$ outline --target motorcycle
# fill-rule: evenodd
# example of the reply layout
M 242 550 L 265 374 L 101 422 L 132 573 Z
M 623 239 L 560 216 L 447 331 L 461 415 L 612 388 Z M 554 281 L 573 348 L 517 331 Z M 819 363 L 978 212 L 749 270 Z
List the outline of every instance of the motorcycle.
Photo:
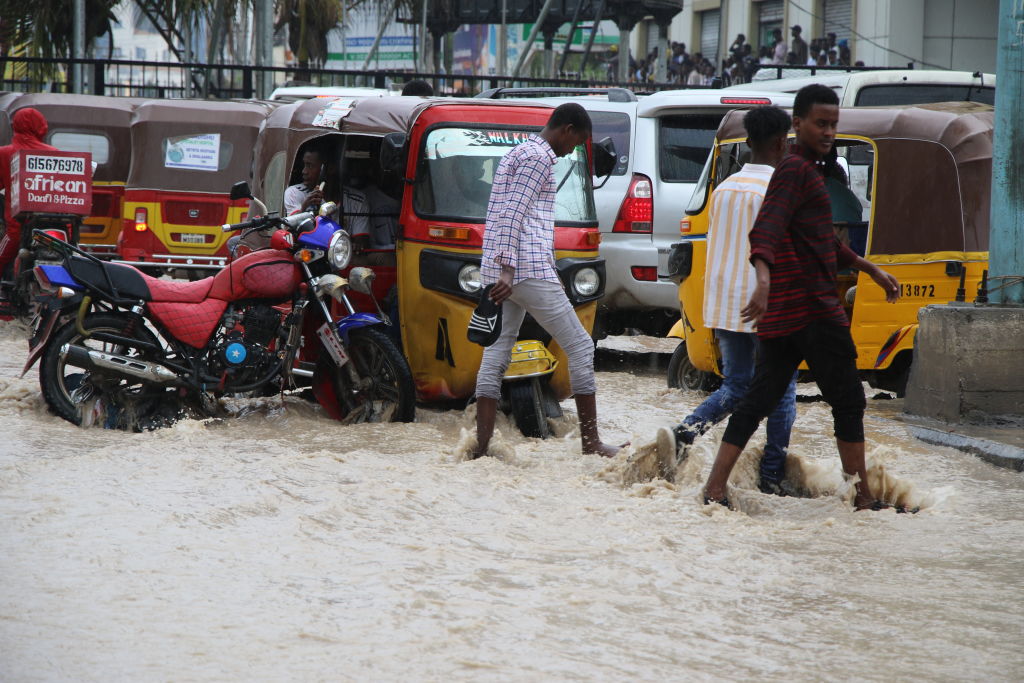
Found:
M 33 270 L 45 303 L 36 321 L 24 373 L 40 360 L 40 383 L 45 403 L 55 414 L 77 425 L 137 430 L 164 426 L 187 412 L 199 416 L 216 415 L 220 396 L 262 394 L 308 387 L 330 416 L 345 423 L 414 420 L 415 390 L 409 365 L 381 327 L 391 323 L 383 313 L 359 313 L 350 305 L 346 291 L 369 291 L 374 275 L 369 268 L 353 268 L 346 280 L 336 273 L 348 267 L 352 252 L 349 236 L 330 216 L 335 207 L 326 203 L 317 217 L 308 212 L 282 217 L 272 214 L 221 227 L 225 232 L 271 230 L 270 247 L 239 257 L 214 276 L 190 283 L 151 278 L 131 266 L 104 262 L 39 230 L 33 238 L 64 255 L 61 265 L 39 265 Z M 232 198 L 253 198 L 246 182 L 232 186 Z M 348 315 L 333 316 L 329 301 L 336 300 Z
M 60 263 L 61 257 L 60 252 L 40 244 L 32 238 L 36 231 L 43 231 L 57 240 L 77 244 L 82 217 L 73 214 L 37 213 L 21 214 L 22 230 L 19 248 L 15 257 L 8 267 L 0 285 L 0 297 L 6 301 L 10 314 L 31 319 L 34 315 L 39 291 L 32 273 L 35 265 Z

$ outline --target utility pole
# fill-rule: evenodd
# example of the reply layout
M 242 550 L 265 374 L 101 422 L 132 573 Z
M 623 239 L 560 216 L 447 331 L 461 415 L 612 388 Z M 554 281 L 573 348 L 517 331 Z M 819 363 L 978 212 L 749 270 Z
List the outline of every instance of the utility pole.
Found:
M 82 60 L 85 56 L 85 0 L 74 0 L 73 35 L 73 58 Z M 72 91 L 80 94 L 85 92 L 84 83 L 84 67 L 81 63 L 73 64 L 72 73 L 73 84 Z
M 501 0 L 501 19 L 497 45 L 497 75 L 503 77 L 507 75 L 507 57 L 508 53 L 507 28 L 507 0 Z
M 427 16 L 429 9 L 429 0 L 423 0 L 421 11 L 421 22 L 418 40 L 419 46 L 419 55 L 420 57 L 418 67 L 421 73 L 425 73 L 429 71 L 428 54 L 426 48 L 428 34 L 427 27 Z
M 1024 101 L 1024 0 L 1001 0 L 999 10 L 996 80 L 995 125 L 993 141 L 991 212 L 989 250 L 989 283 L 990 299 L 995 303 L 1024 304 L 1024 160 L 1019 152 L 1024 148 Z
M 554 0 L 545 0 L 545 2 L 526 42 L 523 46 L 516 65 L 513 72 L 512 77 L 515 78 L 519 76 L 520 71 L 528 56 L 531 48 L 540 30 L 548 15 Z

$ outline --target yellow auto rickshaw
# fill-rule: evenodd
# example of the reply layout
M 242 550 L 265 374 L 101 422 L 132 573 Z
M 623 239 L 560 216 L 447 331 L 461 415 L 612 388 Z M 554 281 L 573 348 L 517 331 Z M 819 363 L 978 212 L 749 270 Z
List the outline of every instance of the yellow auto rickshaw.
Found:
M 133 110 L 145 100 L 135 98 L 105 97 L 73 94 L 35 93 L 24 95 L 13 101 L 6 110 L 9 117 L 21 108 L 31 107 L 40 111 L 47 120 L 48 130 L 45 141 L 62 151 L 89 152 L 94 164 L 91 214 L 84 219 L 80 228 L 79 247 L 102 258 L 115 257 L 117 239 L 122 227 L 122 202 L 131 159 L 130 146 L 130 126 Z
M 491 180 L 501 156 L 547 123 L 552 107 L 482 100 L 403 98 L 323 98 L 281 107 L 267 119 L 256 154 L 255 187 L 266 195 L 269 210 L 281 210 L 283 188 L 296 181 L 304 151 L 314 144 L 327 151 L 332 168 L 324 192 L 327 200 L 337 201 L 330 186 L 352 187 L 373 198 L 373 185 L 390 198 L 396 232 L 391 254 L 377 246 L 373 305 L 397 315 L 403 351 L 411 367 L 420 401 L 431 403 L 465 402 L 472 397 L 483 348 L 468 341 L 466 330 L 480 293 L 480 264 L 485 214 Z M 592 331 L 597 302 L 604 289 L 604 262 L 598 256 L 599 235 L 592 194 L 589 148 L 582 146 L 558 162 L 555 173 L 561 184 L 557 196 L 555 248 L 557 269 L 583 325 Z M 571 394 L 564 351 L 529 317 L 523 326 L 506 379 L 507 407 L 525 435 L 547 436 L 547 418 L 558 415 L 558 402 Z M 615 158 L 601 147 L 601 170 L 610 170 Z M 370 220 L 382 217 L 379 205 L 368 199 Z M 387 297 L 395 297 L 397 305 L 390 309 Z M 343 209 L 340 223 L 349 225 Z
M 180 268 L 190 271 L 221 268 L 226 261 L 228 235 L 221 230 L 222 224 L 241 222 L 248 210 L 248 200 L 230 200 L 229 193 L 232 183 L 250 177 L 253 150 L 261 124 L 273 107 L 269 104 L 254 102 L 191 100 L 151 100 L 139 105 L 133 113 L 131 124 L 131 164 L 125 191 L 123 208 L 124 226 L 117 242 L 119 261 L 152 269 Z
M 837 236 L 867 260 L 880 264 L 900 281 L 900 300 L 887 305 L 883 291 L 867 275 L 841 271 L 838 278 L 840 298 L 844 300 L 858 354 L 858 366 L 871 386 L 903 395 L 908 377 L 919 310 L 924 305 L 959 300 L 973 300 L 988 262 L 988 250 L 993 110 L 988 104 L 956 102 L 889 108 L 841 109 L 836 143 L 837 165 L 845 169 L 847 188 L 859 201 L 861 214 L 836 221 Z M 721 122 L 710 157 L 681 224 L 681 242 L 672 246 L 669 273 L 679 284 L 681 319 L 668 335 L 682 339 L 669 366 L 669 385 L 697 389 L 711 389 L 720 373 L 718 353 L 713 333 L 703 325 L 703 302 L 709 198 L 714 188 L 742 166 L 748 156 L 742 111 L 733 111 Z M 833 195 L 833 220 L 842 214 Z

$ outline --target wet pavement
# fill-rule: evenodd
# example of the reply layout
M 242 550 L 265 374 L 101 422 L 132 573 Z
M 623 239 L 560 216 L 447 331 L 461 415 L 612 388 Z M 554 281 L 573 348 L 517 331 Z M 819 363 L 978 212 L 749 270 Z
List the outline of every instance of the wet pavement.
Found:
M 554 439 L 525 439 L 500 417 L 493 458 L 463 461 L 472 441 L 473 412 L 419 409 L 416 424 L 338 426 L 313 405 L 292 397 L 230 402 L 234 419 L 183 422 L 143 435 L 73 427 L 44 411 L 35 372 L 18 379 L 25 352 L 24 329 L 0 322 L 0 680 L 713 680 L 1020 680 L 1024 672 L 1024 523 L 1022 475 L 953 448 L 922 442 L 900 417 L 901 400 L 870 400 L 866 427 L 873 485 L 887 496 L 921 508 L 919 514 L 853 513 L 835 452 L 828 406 L 813 400 L 800 401 L 786 478 L 810 497 L 776 498 L 756 491 L 756 458 L 764 433 L 756 435 L 731 480 L 737 511 L 702 507 L 697 499 L 722 427 L 702 438 L 672 484 L 661 480 L 624 484 L 630 457 L 663 424 L 679 419 L 703 399 L 699 393 L 667 389 L 663 372 L 674 341 L 620 337 L 602 343 L 598 364 L 600 426 L 607 441 L 635 443 L 611 461 L 580 454 L 571 400 Z

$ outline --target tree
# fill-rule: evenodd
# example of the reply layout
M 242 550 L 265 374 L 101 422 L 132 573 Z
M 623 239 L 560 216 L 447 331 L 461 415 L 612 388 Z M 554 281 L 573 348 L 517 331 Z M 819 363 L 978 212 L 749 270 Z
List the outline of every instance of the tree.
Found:
M 47 58 L 68 57 L 72 55 L 73 39 L 73 13 L 70 9 L 68 0 L 0 0 L 0 51 L 5 56 L 9 54 Z M 86 0 L 86 16 L 85 39 L 87 48 L 97 38 L 111 32 L 111 24 L 116 21 L 113 10 L 121 0 Z

